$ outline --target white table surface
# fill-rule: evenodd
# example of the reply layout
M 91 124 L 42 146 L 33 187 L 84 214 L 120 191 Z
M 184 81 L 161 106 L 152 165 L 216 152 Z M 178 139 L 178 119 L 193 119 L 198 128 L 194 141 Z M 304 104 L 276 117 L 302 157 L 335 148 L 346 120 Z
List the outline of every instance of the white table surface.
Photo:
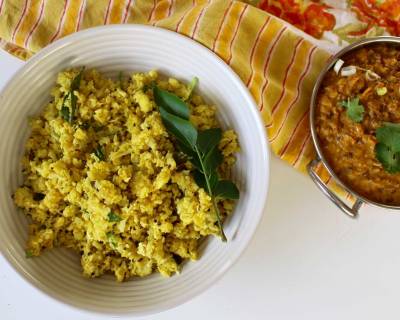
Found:
M 310 180 L 273 156 L 271 167 L 271 177 L 268 204 L 262 221 L 252 242 L 237 264 L 218 282 L 210 289 L 190 302 L 171 310 L 141 319 L 167 320 L 188 319 L 192 320 L 217 319 L 305 319 L 309 320 L 352 319 L 400 319 L 399 299 L 400 275 L 400 215 L 371 207 L 362 208 L 361 217 L 355 222 L 337 210 L 316 188 Z M 76 320 L 104 318 L 67 307 L 41 293 L 26 283 L 6 262 L 0 254 L 0 320 L 17 319 L 72 319 Z M 0 89 L 15 72 L 24 63 L 0 51 Z

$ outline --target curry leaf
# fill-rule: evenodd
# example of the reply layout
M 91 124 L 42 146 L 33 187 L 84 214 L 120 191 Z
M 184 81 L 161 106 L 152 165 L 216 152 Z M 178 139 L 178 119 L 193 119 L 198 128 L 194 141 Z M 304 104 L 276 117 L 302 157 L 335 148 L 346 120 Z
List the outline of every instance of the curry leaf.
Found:
M 211 150 L 208 153 L 203 159 L 205 170 L 203 173 L 207 175 L 216 170 L 218 166 L 222 163 L 223 159 L 223 157 L 221 153 L 218 148 L 217 149 L 216 147 Z
M 197 185 L 207 191 L 208 190 L 207 181 L 208 180 L 210 187 L 210 188 L 213 192 L 213 196 L 214 194 L 214 190 L 216 186 L 218 183 L 218 176 L 216 172 L 215 171 L 211 173 L 208 177 L 208 179 L 206 179 L 206 177 L 202 172 L 198 170 L 194 170 L 193 173 L 192 171 L 193 177 Z
M 218 145 L 222 137 L 222 130 L 219 128 L 213 128 L 211 129 L 204 130 L 198 132 L 198 136 L 197 143 L 199 149 L 201 153 L 205 155 L 211 150 Z
M 198 170 L 195 170 L 192 172 L 193 176 L 193 177 L 196 183 L 199 187 L 205 189 L 203 190 L 207 190 L 207 183 L 204 174 Z
M 190 115 L 189 109 L 185 103 L 178 97 L 168 92 L 169 91 L 161 90 L 156 85 L 153 89 L 154 98 L 155 102 L 158 106 L 163 108 L 164 110 L 173 115 L 184 119 L 189 121 L 189 113 Z
M 220 180 L 216 185 L 213 191 L 214 192 L 214 196 L 217 197 L 225 199 L 238 199 L 239 197 L 239 191 L 235 184 L 230 181 L 226 180 Z
M 168 131 L 174 135 L 181 143 L 188 147 L 192 148 L 195 146 L 197 139 L 197 130 L 188 120 L 184 119 L 172 114 L 167 111 L 161 106 L 159 109 L 164 124 Z

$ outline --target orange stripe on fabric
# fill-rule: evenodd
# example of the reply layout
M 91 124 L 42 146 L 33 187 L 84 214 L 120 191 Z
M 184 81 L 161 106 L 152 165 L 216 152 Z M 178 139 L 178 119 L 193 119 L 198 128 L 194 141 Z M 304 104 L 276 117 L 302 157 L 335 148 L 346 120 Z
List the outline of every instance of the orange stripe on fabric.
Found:
M 229 48 L 229 57 L 227 61 L 228 64 L 231 64 L 232 56 L 232 50 L 233 44 L 235 40 L 240 26 L 242 21 L 243 16 L 246 11 L 248 7 L 248 4 L 246 4 L 243 8 L 241 13 L 240 14 L 238 21 L 233 34 L 233 37 L 230 43 Z
M 297 122 L 295 134 L 293 134 L 293 138 L 286 151 L 281 157 L 283 159 L 290 163 L 294 161 L 302 151 L 304 143 L 307 139 L 307 135 L 308 135 L 310 131 L 309 116 L 309 109 L 304 114 L 301 121 Z M 304 161 L 300 157 L 298 161 Z
M 69 0 L 65 0 L 63 9 L 61 17 L 58 24 L 57 29 L 53 36 L 50 40 L 50 43 L 54 41 L 59 35 L 61 30 L 62 24 L 64 23 L 65 15 Z
M 217 45 L 215 51 L 220 57 L 226 61 L 229 59 L 230 51 L 230 45 L 235 35 L 232 31 L 236 29 L 239 22 L 238 19 L 242 12 L 243 12 L 243 8 L 244 4 L 240 2 L 234 2 L 220 33 L 219 38 L 217 41 Z
M 252 78 L 249 83 L 249 88 L 252 94 L 256 101 L 257 105 L 261 106 L 263 98 L 261 91 L 266 76 L 264 72 L 266 61 L 266 57 L 270 51 L 276 37 L 278 37 L 280 30 L 281 32 L 282 27 L 281 23 L 272 17 L 270 17 L 270 21 L 262 34 L 261 33 L 259 44 L 255 50 L 253 67 L 254 65 L 254 73 Z M 270 121 L 270 115 L 268 111 L 262 113 L 262 117 L 265 122 Z
M 111 8 L 108 20 L 108 24 L 118 24 L 122 22 L 124 12 L 125 4 L 122 0 L 118 0 L 113 2 Z
M 193 39 L 196 33 L 198 28 L 199 22 L 203 16 L 205 10 L 208 5 L 210 4 L 210 0 L 208 0 L 207 5 L 207 6 L 204 6 L 197 18 L 195 24 L 191 37 Z
M 1 15 L 3 7 L 5 0 L 0 0 L 0 15 Z
M 186 17 L 190 12 L 193 7 L 193 3 L 192 2 L 192 6 L 188 8 L 188 9 L 182 16 L 179 20 L 176 26 L 175 31 L 178 32 L 178 29 L 179 31 L 181 25 Z
M 103 24 L 108 24 L 110 12 L 111 12 L 111 8 L 112 6 L 113 0 L 109 0 L 106 11 L 104 18 L 104 20 Z
M 29 1 L 27 0 L 25 0 L 23 9 L 21 15 L 15 28 L 12 35 L 12 39 L 11 39 L 13 43 L 17 42 L 15 40 L 17 33 L 18 29 L 19 29 L 22 22 L 27 12 L 28 4 Z
M 279 135 L 282 130 L 285 126 L 287 120 L 288 120 L 290 112 L 291 112 L 297 102 L 300 95 L 300 86 L 302 83 L 304 78 L 309 70 L 313 54 L 317 48 L 314 45 L 308 55 L 306 65 L 304 69 L 304 71 L 297 82 L 296 95 L 292 102 L 287 108 L 283 119 L 280 125 L 273 138 L 269 139 L 272 143 Z M 271 122 L 272 126 L 273 122 Z
M 73 33 L 76 29 L 78 24 L 79 18 L 79 13 L 81 5 L 83 0 L 73 0 L 75 1 L 71 1 L 66 11 L 63 25 L 61 29 L 61 32 L 59 36 L 60 37 Z
M 309 110 L 306 110 L 303 115 L 297 122 L 291 135 L 284 147 L 279 153 L 279 156 L 283 156 L 286 152 L 288 148 L 292 142 L 298 129 L 303 122 L 306 118 L 308 114 Z
M 125 8 L 123 19 L 122 23 L 126 23 L 129 17 L 130 13 L 130 8 L 132 0 L 128 0 Z
M 182 34 L 189 36 L 193 31 L 195 25 L 195 21 L 197 20 L 199 15 L 202 10 L 206 5 L 206 1 L 201 1 L 197 0 L 199 1 L 193 1 L 193 4 L 191 9 L 184 15 L 184 19 L 181 22 L 177 31 Z
M 275 104 L 272 108 L 272 109 L 271 115 L 273 119 L 273 116 L 276 109 L 282 101 L 283 97 L 285 96 L 286 90 L 286 84 L 288 77 L 289 71 L 290 71 L 294 61 L 300 45 L 304 40 L 305 39 L 300 38 L 297 43 L 294 50 L 290 61 L 285 71 L 284 80 L 283 78 L 281 94 Z M 270 142 L 273 142 L 277 137 L 280 131 L 274 135 L 274 136 L 270 138 Z
M 267 125 L 268 129 L 272 128 L 274 130 L 270 132 L 272 132 L 273 136 L 277 134 L 277 129 L 281 129 L 280 128 L 286 119 L 288 114 L 287 112 L 288 108 L 292 105 L 293 101 L 296 101 L 296 93 L 298 96 L 298 90 L 296 89 L 301 81 L 301 77 L 305 69 L 310 58 L 310 54 L 314 46 L 310 43 L 306 41 L 303 41 L 298 49 L 292 69 L 290 71 L 290 76 L 287 81 L 285 85 L 285 91 L 286 93 L 282 99 L 279 104 L 274 107 L 271 113 L 273 121 L 270 121 Z M 298 118 L 298 114 L 293 113 L 293 118 Z M 303 85 L 308 86 L 308 83 Z
M 263 98 L 265 89 L 268 84 L 269 81 L 267 77 L 266 78 L 266 74 L 269 64 L 269 62 L 275 47 L 282 35 L 286 30 L 287 28 L 285 25 L 285 27 L 281 29 L 281 30 L 275 39 L 267 57 L 266 62 L 264 68 L 264 77 L 265 79 L 264 84 L 262 87 L 260 100 L 261 102 L 261 106 L 260 111 L 262 111 L 264 106 L 264 100 Z
M 86 6 L 86 0 L 83 0 L 81 4 L 81 6 L 79 10 L 79 15 L 77 24 L 76 29 L 75 31 L 79 31 L 80 29 L 81 24 L 83 17 Z
M 310 52 L 308 56 L 307 63 L 303 73 L 300 77 L 297 87 L 296 97 L 288 108 L 286 112 L 285 119 L 282 123 L 279 129 L 278 134 L 282 129 L 291 110 L 298 100 L 300 95 L 300 85 L 302 84 L 305 77 L 310 69 L 312 58 L 314 54 L 314 53 L 317 48 L 314 46 Z M 295 136 L 296 130 L 302 119 L 303 118 L 300 118 L 291 135 L 286 144 L 279 154 L 281 156 L 283 156 Z M 308 108 L 307 111 L 308 113 Z
M 246 81 L 246 86 L 250 86 L 249 85 L 253 77 L 254 73 L 253 60 L 255 55 L 255 50 L 259 42 L 261 34 L 263 33 L 270 20 L 270 17 L 268 17 L 265 21 L 262 27 L 259 31 L 256 37 L 256 39 L 251 50 L 250 58 L 250 62 L 249 62 L 251 70 L 251 73 L 249 77 L 247 83 Z
M 152 15 L 151 21 L 155 21 L 153 23 L 153 26 L 155 23 L 168 17 L 171 8 L 171 4 L 170 2 L 166 0 L 163 0 L 158 2 L 156 7 Z
M 21 24 L 15 37 L 14 43 L 18 45 L 18 46 L 25 47 L 25 43 L 36 23 L 37 20 L 40 15 L 40 11 L 41 3 L 39 0 L 31 0 L 28 5 L 28 7 L 25 15 L 23 19 L 22 20 Z
M 173 11 L 174 4 L 174 0 L 170 0 L 170 2 L 169 0 L 170 4 L 168 12 L 168 17 L 170 17 Z
M 300 152 L 299 152 L 297 157 L 293 163 L 291 164 L 294 166 L 296 166 L 298 162 L 304 154 L 305 150 L 305 148 L 310 141 L 311 136 L 311 132 L 309 132 L 305 138 L 302 145 L 301 144 Z
M 147 20 L 150 21 L 152 20 L 152 17 L 156 8 L 157 3 L 156 0 L 153 0 L 153 6 L 151 10 Z
M 311 137 L 309 140 L 303 139 L 303 144 L 305 141 L 305 144 L 302 151 L 301 152 L 297 152 L 298 159 L 294 166 L 297 170 L 304 172 L 307 170 L 307 166 L 310 162 L 312 160 L 316 158 L 316 151 L 313 144 Z M 311 133 L 308 126 L 308 130 L 305 131 L 304 136 L 306 136 Z M 288 162 L 291 164 L 295 161 L 291 161 L 293 162 Z
M 286 87 L 285 87 L 289 72 L 292 66 L 294 61 L 300 45 L 304 40 L 303 38 L 299 38 L 299 39 L 296 44 L 290 61 L 286 69 L 282 85 L 283 91 L 282 89 L 281 94 L 278 100 L 272 108 L 272 112 L 271 110 L 272 115 L 274 114 L 280 102 L 281 102 L 286 90 Z
M 215 53 L 216 44 L 219 39 L 223 26 L 225 23 L 225 22 L 227 15 L 231 8 L 233 4 L 233 1 L 231 1 L 230 4 L 225 11 L 223 17 L 219 26 L 217 34 L 214 40 L 213 46 L 212 47 L 212 51 L 214 51 Z
M 44 8 L 44 4 L 45 0 L 41 0 L 41 2 L 39 10 L 39 15 L 35 23 L 29 33 L 27 38 L 26 39 L 24 43 L 24 47 L 27 48 L 29 47 L 29 42 L 31 38 L 34 31 L 35 31 L 39 24 L 43 16 Z

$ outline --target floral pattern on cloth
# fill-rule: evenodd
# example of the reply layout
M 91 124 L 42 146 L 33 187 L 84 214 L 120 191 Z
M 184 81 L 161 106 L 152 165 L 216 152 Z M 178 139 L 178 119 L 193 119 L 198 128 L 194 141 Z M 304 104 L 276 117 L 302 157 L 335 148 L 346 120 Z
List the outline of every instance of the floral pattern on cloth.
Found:
M 289 0 L 255 0 L 249 2 L 263 10 L 268 12 L 288 22 L 303 31 L 316 38 L 333 42 L 341 46 L 353 42 L 362 38 L 375 36 L 386 35 L 400 36 L 400 0 Z
M 333 29 L 336 23 L 336 20 L 334 15 L 328 12 L 329 6 L 324 4 L 315 2 L 307 3 L 305 1 L 287 0 L 262 0 L 259 4 L 260 8 L 286 21 L 313 36 L 320 39 L 323 35 L 324 31 L 329 31 Z

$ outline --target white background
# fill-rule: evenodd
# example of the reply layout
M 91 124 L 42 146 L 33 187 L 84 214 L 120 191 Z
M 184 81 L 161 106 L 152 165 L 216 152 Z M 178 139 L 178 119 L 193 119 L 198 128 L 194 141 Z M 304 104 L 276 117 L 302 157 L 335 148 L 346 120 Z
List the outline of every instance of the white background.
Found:
M 142 319 L 168 320 L 187 319 L 192 320 L 203 319 L 296 319 L 319 320 L 342 319 L 400 319 L 400 214 L 371 207 L 362 207 L 360 218 L 356 221 L 349 219 L 337 209 L 320 193 L 309 179 L 273 156 L 271 167 L 271 177 L 268 203 L 263 219 L 251 244 L 240 260 L 224 277 L 205 293 L 191 301 L 172 310 Z M 29 285 L 12 269 L 0 254 L 0 320 L 17 319 L 71 319 L 75 320 L 105 318 L 100 316 L 78 311 L 54 301 Z M 0 88 L 23 63 L 4 52 L 0 52 Z

